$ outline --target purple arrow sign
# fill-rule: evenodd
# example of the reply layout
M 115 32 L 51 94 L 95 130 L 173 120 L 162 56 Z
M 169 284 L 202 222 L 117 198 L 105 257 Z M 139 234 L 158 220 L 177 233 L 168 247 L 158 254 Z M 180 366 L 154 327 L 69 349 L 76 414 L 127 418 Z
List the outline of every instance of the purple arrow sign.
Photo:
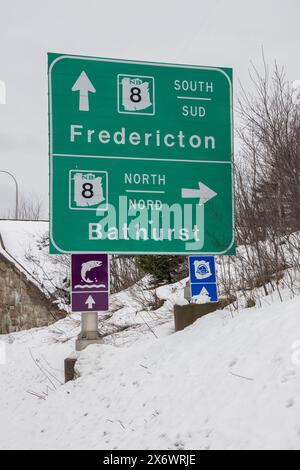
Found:
M 71 281 L 72 305 L 72 312 L 88 312 L 107 311 L 109 307 L 109 266 L 108 255 L 104 254 L 72 254 Z

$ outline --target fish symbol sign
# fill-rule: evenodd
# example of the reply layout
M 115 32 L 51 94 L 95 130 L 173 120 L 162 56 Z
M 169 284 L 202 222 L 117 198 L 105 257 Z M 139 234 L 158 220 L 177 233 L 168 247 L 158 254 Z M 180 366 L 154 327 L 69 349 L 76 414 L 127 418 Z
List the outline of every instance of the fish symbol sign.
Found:
M 75 312 L 107 311 L 109 303 L 109 266 L 108 255 L 104 254 L 77 254 L 72 256 L 72 272 L 71 287 L 72 293 L 72 311 Z
M 87 273 L 88 273 L 95 268 L 100 267 L 101 267 L 102 263 L 102 261 L 92 260 L 93 261 L 89 261 L 82 264 L 81 271 L 81 277 L 84 282 L 89 284 L 94 282 L 89 278 L 87 277 Z

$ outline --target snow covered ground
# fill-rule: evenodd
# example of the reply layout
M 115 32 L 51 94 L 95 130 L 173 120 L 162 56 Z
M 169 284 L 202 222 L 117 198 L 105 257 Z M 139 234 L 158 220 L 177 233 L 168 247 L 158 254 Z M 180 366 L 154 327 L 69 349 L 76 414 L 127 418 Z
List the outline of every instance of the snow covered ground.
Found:
M 68 261 L 64 264 L 61 260 L 67 261 L 68 257 L 49 256 L 48 238 L 49 228 L 49 223 L 41 221 L 20 221 L 0 220 L 0 252 L 12 262 L 16 265 L 19 270 L 25 274 L 27 278 L 31 281 L 48 297 L 64 285 L 64 280 L 68 278 L 70 269 Z M 68 309 L 63 300 L 56 295 L 58 305 L 62 309 Z
M 78 332 L 78 316 L 69 317 L 50 327 L 0 337 L 6 343 L 7 363 L 0 366 L 0 449 L 245 449 L 300 449 L 300 296 L 290 300 L 288 291 L 283 303 L 275 296 L 262 302 L 262 308 L 247 309 L 234 314 L 228 309 L 204 317 L 185 331 L 173 335 L 172 304 L 182 285 L 164 287 L 160 295 L 169 299 L 158 312 L 140 313 L 130 306 L 129 297 L 126 293 L 117 294 L 116 304 L 122 305 L 109 320 L 113 325 L 124 325 L 124 330 L 108 335 L 102 345 L 91 346 L 80 354 L 77 369 L 80 377 L 72 383 L 63 384 L 63 360 L 74 350 L 74 339 Z

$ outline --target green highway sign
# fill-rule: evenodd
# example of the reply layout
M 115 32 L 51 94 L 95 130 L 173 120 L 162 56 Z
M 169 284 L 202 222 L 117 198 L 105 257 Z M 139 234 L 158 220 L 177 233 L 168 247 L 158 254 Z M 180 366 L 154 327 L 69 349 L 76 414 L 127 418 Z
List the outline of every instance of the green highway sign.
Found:
M 51 253 L 73 253 L 96 252 L 139 254 L 234 254 L 234 219 L 232 177 L 233 132 L 232 113 L 232 69 L 151 63 L 49 54 L 49 71 L 50 205 L 51 220 L 50 227 Z

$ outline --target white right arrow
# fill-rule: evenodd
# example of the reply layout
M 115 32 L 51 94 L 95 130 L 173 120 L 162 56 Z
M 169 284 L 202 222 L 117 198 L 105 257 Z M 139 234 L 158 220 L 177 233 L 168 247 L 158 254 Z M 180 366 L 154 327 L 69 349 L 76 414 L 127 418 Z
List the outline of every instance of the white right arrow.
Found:
M 79 110 L 82 111 L 89 111 L 89 92 L 95 93 L 97 91 L 96 90 L 87 75 L 83 70 L 82 72 L 76 81 L 72 88 L 73 93 L 74 92 L 79 91 Z
M 88 305 L 88 309 L 90 310 L 92 309 L 94 304 L 96 303 L 92 296 L 90 295 L 86 301 L 85 304 Z
M 199 189 L 190 189 L 182 188 L 182 198 L 199 198 L 199 205 L 205 204 L 207 202 L 211 199 L 218 195 L 217 194 L 217 193 L 202 183 L 200 182 L 197 184 L 199 185 Z

